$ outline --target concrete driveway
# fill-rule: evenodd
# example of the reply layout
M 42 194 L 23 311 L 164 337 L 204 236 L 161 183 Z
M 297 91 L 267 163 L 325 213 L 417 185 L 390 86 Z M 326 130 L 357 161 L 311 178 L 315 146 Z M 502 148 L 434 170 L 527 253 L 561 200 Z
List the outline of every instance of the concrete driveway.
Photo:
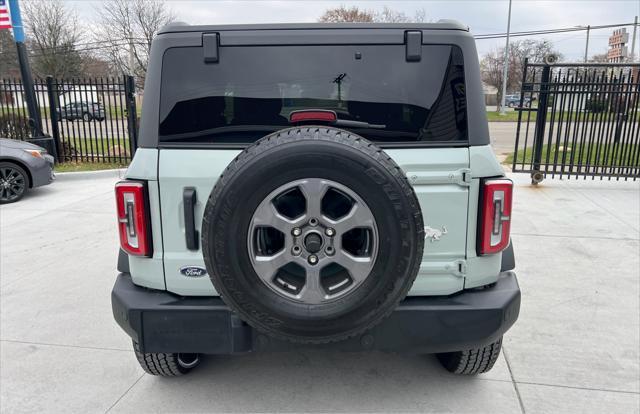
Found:
M 630 413 L 640 411 L 639 322 L 640 184 L 631 182 L 547 181 L 533 189 L 526 175 L 515 176 L 516 188 L 513 238 L 516 250 L 517 270 L 523 294 L 520 319 L 505 338 L 504 352 L 491 373 L 476 377 L 461 377 L 447 374 L 433 357 L 374 353 L 348 354 L 325 352 L 301 352 L 208 358 L 191 375 L 173 380 L 144 375 L 132 354 L 130 341 L 112 319 L 110 301 L 118 246 L 114 213 L 113 185 L 118 177 L 99 175 L 80 180 L 61 179 L 52 185 L 32 192 L 22 202 L 0 208 L 0 408 L 2 412 L 235 412 L 262 411 L 435 412 L 536 413 L 557 412 Z

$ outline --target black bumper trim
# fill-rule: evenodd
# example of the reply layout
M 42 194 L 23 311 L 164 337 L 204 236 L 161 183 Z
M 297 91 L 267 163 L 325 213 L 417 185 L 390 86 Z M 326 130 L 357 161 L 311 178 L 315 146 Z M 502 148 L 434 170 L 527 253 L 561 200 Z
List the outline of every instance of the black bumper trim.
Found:
M 514 250 L 512 241 L 511 240 L 508 246 L 502 253 L 501 256 L 502 260 L 501 261 L 501 272 L 509 271 L 515 269 L 515 263 Z
M 117 322 L 133 340 L 139 343 L 143 352 L 174 352 L 214 354 L 230 354 L 257 351 L 279 351 L 306 348 L 325 348 L 354 351 L 371 349 L 417 353 L 449 352 L 474 348 L 497 340 L 511 327 L 518 317 L 520 305 L 520 291 L 514 272 L 502 272 L 496 284 L 490 287 L 471 290 L 444 297 L 407 297 L 385 321 L 371 330 L 357 337 L 334 344 L 306 346 L 279 341 L 257 331 L 242 321 L 217 297 L 182 297 L 167 292 L 147 289 L 134 285 L 128 273 L 121 273 L 118 277 L 112 292 L 112 310 Z

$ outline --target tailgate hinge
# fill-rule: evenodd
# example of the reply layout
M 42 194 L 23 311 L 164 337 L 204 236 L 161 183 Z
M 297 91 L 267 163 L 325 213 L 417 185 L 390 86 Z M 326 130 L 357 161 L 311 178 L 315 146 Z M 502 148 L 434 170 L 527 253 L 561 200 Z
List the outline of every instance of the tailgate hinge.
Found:
M 412 185 L 422 185 L 445 184 L 456 184 L 465 187 L 470 186 L 472 180 L 471 175 L 471 170 L 468 168 L 463 168 L 451 172 L 435 171 L 427 171 L 407 172 L 406 175 Z
M 406 61 L 411 62 L 420 62 L 422 55 L 422 31 L 405 31 L 406 57 Z
M 461 181 L 460 179 L 459 185 L 465 186 L 469 186 L 470 185 L 472 180 L 471 175 L 471 169 L 468 168 L 464 168 L 457 171 L 461 174 Z
M 219 38 L 218 33 L 204 33 L 202 36 L 202 40 L 204 63 L 218 63 L 219 59 L 219 52 L 218 47 L 219 43 L 218 38 Z
M 449 270 L 452 275 L 459 277 L 465 277 L 467 272 L 467 268 L 466 261 L 467 260 L 461 259 L 454 261 L 450 264 L 446 266 L 447 270 Z
M 425 273 L 434 274 L 442 274 L 444 273 L 451 274 L 457 277 L 465 277 L 467 272 L 467 267 L 466 260 L 462 259 L 458 259 L 451 262 L 424 262 L 422 263 L 420 271 Z

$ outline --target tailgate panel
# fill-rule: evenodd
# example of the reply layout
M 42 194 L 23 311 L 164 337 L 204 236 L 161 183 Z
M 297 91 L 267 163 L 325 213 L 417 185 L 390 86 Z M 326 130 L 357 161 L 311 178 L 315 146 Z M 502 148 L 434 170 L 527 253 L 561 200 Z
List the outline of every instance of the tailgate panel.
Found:
M 453 293 L 463 288 L 467 231 L 468 192 L 469 164 L 468 148 L 387 149 L 387 152 L 406 173 L 415 190 L 423 212 L 425 226 L 430 226 L 419 275 L 409 295 L 440 295 Z M 159 176 L 166 288 L 170 291 L 184 295 L 209 295 L 216 294 L 208 277 L 185 277 L 179 271 L 184 266 L 205 266 L 201 251 L 191 251 L 186 248 L 185 238 L 184 213 L 182 194 L 185 187 L 195 187 L 197 194 L 195 213 L 196 230 L 200 233 L 205 204 L 218 177 L 240 151 L 236 150 L 210 150 L 160 149 Z

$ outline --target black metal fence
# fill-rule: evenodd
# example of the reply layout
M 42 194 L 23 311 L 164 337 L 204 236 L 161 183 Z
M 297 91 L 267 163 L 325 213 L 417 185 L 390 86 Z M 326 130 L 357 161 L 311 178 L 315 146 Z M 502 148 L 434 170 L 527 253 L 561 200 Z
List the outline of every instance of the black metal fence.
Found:
M 636 180 L 640 175 L 640 83 L 638 79 L 640 64 L 531 64 L 525 60 L 522 83 L 521 99 L 512 167 L 514 172 L 530 172 L 534 185 L 547 177 L 620 178 Z M 523 107 L 525 102 L 533 102 L 528 109 Z
M 123 164 L 129 163 L 137 145 L 137 116 L 134 80 L 131 76 L 106 78 L 57 80 L 50 77 L 35 80 L 35 92 L 39 111 L 39 119 L 30 120 L 26 105 L 21 81 L 17 79 L 3 79 L 0 83 L 0 137 L 31 141 L 48 149 L 56 158 L 58 162 L 105 162 Z M 39 128 L 44 135 L 38 136 Z

